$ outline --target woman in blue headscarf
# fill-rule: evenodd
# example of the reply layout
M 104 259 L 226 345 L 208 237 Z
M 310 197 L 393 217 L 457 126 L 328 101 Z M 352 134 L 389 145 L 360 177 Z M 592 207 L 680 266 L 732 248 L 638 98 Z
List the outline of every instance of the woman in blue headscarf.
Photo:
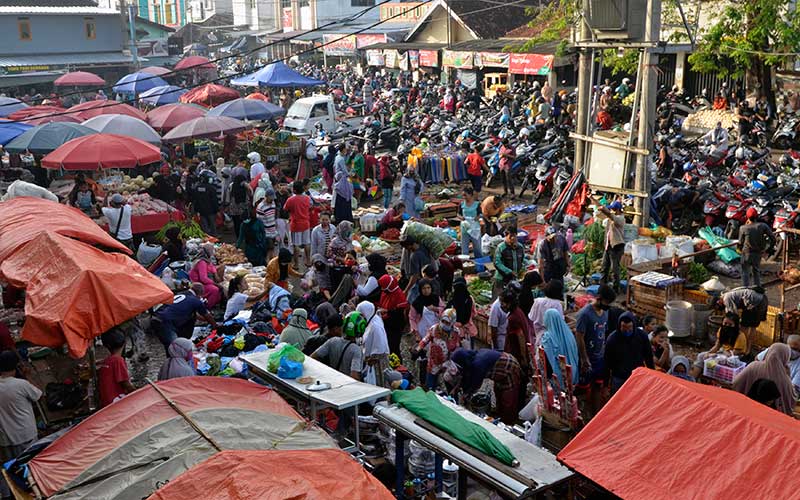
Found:
M 572 384 L 577 385 L 579 374 L 578 365 L 579 361 L 577 344 L 573 333 L 565 321 L 562 313 L 552 308 L 545 311 L 544 317 L 545 331 L 543 335 L 541 344 L 545 351 L 550 369 L 558 377 L 561 387 L 565 387 L 564 374 L 562 374 L 558 358 L 561 354 L 566 357 L 566 363 L 572 367 Z
M 352 200 L 354 193 L 353 185 L 345 173 L 341 172 L 337 172 L 335 177 L 334 194 L 335 198 L 334 209 L 334 214 L 337 224 L 346 221 L 353 222 L 352 205 Z

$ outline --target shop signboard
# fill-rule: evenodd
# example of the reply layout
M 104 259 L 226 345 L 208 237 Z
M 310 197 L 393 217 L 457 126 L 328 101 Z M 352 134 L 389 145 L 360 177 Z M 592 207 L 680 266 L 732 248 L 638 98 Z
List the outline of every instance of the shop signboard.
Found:
M 476 52 L 474 56 L 474 63 L 476 67 L 492 67 L 509 68 L 509 53 L 487 52 Z
M 552 69 L 554 56 L 550 55 L 532 54 L 521 54 L 511 53 L 509 61 L 509 73 L 513 74 L 528 75 L 537 75 L 544 76 L 549 74 Z
M 284 32 L 292 31 L 293 27 L 293 12 L 291 7 L 286 7 L 282 9 L 282 27 Z
M 418 69 L 420 65 L 420 54 L 418 50 L 409 50 L 407 53 L 410 69 L 414 70 Z
M 382 50 L 367 50 L 366 52 L 367 58 L 367 62 L 369 66 L 377 66 L 381 67 L 385 65 L 385 58 Z
M 361 49 L 365 48 L 378 43 L 382 43 L 386 42 L 386 34 L 358 34 L 356 40 L 356 48 Z
M 356 35 L 332 34 L 323 34 L 324 50 L 325 54 L 329 56 L 354 56 L 356 51 Z
M 423 67 L 438 67 L 438 50 L 419 50 L 419 65 Z
M 462 69 L 473 69 L 473 52 L 467 51 L 459 51 L 443 50 L 443 67 L 450 67 Z
M 396 50 L 384 50 L 385 62 L 385 68 L 397 68 L 398 62 L 398 54 Z

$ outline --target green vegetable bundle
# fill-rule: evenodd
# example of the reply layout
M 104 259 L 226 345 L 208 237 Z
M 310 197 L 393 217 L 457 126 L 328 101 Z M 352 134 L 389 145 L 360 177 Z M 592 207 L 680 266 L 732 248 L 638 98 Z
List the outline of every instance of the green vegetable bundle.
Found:
M 207 237 L 197 222 L 193 220 L 187 220 L 185 221 L 171 221 L 164 225 L 156 234 L 156 238 L 161 241 L 166 240 L 166 232 L 172 228 L 179 228 L 179 235 L 181 239 L 185 241 L 189 239 L 196 238 L 203 239 Z
M 586 240 L 587 246 L 586 250 L 589 254 L 590 260 L 592 260 L 602 256 L 605 236 L 605 229 L 600 222 L 595 222 L 586 228 L 583 234 L 583 238 Z
M 468 286 L 467 286 L 470 296 L 472 296 L 476 303 L 480 305 L 485 305 L 491 303 L 492 288 L 492 284 L 491 280 L 476 279 L 469 282 Z
M 405 222 L 401 232 L 401 238 L 408 236 L 412 237 L 421 245 L 428 249 L 433 257 L 437 258 L 442 255 L 445 251 L 454 241 L 447 233 L 439 229 L 414 221 Z

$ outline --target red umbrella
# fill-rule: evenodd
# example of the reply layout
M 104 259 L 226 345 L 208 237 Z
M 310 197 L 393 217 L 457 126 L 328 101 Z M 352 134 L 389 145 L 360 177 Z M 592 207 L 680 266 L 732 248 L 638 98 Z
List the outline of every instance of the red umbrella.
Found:
M 36 126 L 56 122 L 79 123 L 82 121 L 75 115 L 62 115 L 46 113 L 41 113 L 22 120 L 25 123 Z
M 216 69 L 216 67 L 208 58 L 200 56 L 190 56 L 181 60 L 176 64 L 174 68 L 175 70 L 196 69 Z
M 80 71 L 75 72 L 66 73 L 54 81 L 54 86 L 102 86 L 106 84 L 103 78 L 91 73 Z
M 107 100 L 93 100 L 70 107 L 69 111 L 73 112 L 78 111 L 78 113 L 74 113 L 82 120 L 87 120 L 96 116 L 107 114 L 121 114 L 144 120 L 147 118 L 145 113 L 125 103 L 117 103 Z
M 172 73 L 172 71 L 166 68 L 155 66 L 151 66 L 140 69 L 139 72 L 142 72 L 161 77 L 161 76 L 166 75 Z
M 15 112 L 10 114 L 5 118 L 12 120 L 25 120 L 37 115 L 63 113 L 67 110 L 62 107 L 50 105 L 38 105 L 36 106 L 32 106 Z
M 162 132 L 166 132 L 187 121 L 205 116 L 207 111 L 206 109 L 200 106 L 192 104 L 176 103 L 158 107 L 147 113 L 147 120 L 151 127 Z
M 227 134 L 234 134 L 242 131 L 248 128 L 247 124 L 239 120 L 222 116 L 206 116 L 188 121 L 179 125 L 163 136 L 162 140 L 166 142 L 179 143 L 193 139 L 204 138 L 219 138 Z
M 96 170 L 106 168 L 131 168 L 161 161 L 160 149 L 141 140 L 130 137 L 112 134 L 93 134 L 70 140 L 43 158 L 41 163 L 43 167 L 56 169 L 61 168 L 68 170 Z
M 193 103 L 202 105 L 206 107 L 212 107 L 240 97 L 239 92 L 233 89 L 219 85 L 213 84 L 206 84 L 199 87 L 196 87 L 180 97 L 180 101 L 184 103 Z
M 265 95 L 262 93 L 258 92 L 254 92 L 246 96 L 245 99 L 249 99 L 260 100 L 266 102 L 271 102 L 270 98 Z

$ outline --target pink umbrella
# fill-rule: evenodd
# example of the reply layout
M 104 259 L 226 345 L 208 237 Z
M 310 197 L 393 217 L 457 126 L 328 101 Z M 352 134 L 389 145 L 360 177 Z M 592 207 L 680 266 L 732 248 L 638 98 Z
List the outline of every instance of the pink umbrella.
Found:
M 222 116 L 213 116 L 196 118 L 179 125 L 163 136 L 162 141 L 167 142 L 178 143 L 199 138 L 220 138 L 225 135 L 237 133 L 248 128 L 247 124 L 239 120 Z
M 196 69 L 216 69 L 216 67 L 208 58 L 200 56 L 189 56 L 179 61 L 175 66 L 175 70 Z
M 208 107 L 212 107 L 240 97 L 239 92 L 230 88 L 215 84 L 206 84 L 199 87 L 196 87 L 180 97 L 180 101 L 184 103 L 190 103 L 199 104 Z
M 156 76 L 161 76 L 170 74 L 172 71 L 166 68 L 155 66 L 149 66 L 142 69 L 138 71 L 150 74 Z
M 131 116 L 143 120 L 147 119 L 145 113 L 125 103 L 117 103 L 113 101 L 105 100 L 95 100 L 86 102 L 70 107 L 69 111 L 74 113 L 82 120 L 86 120 L 104 114 L 121 114 Z
M 49 123 L 59 122 L 74 123 L 79 123 L 82 121 L 75 115 L 62 115 L 47 113 L 39 113 L 23 120 L 23 122 L 34 126 L 43 125 Z
M 33 106 L 14 112 L 7 116 L 8 119 L 13 120 L 23 120 L 37 115 L 65 113 L 66 109 L 62 107 L 50 105 L 36 105 L 38 106 Z
M 161 156 L 159 148 L 141 140 L 126 136 L 111 134 L 92 134 L 68 141 L 42 159 L 42 166 L 46 168 L 72 170 L 96 170 L 106 168 L 131 168 L 161 161 Z
M 205 116 L 207 111 L 206 109 L 200 106 L 192 104 L 175 103 L 159 107 L 147 113 L 147 120 L 151 127 L 162 132 L 166 132 L 187 121 Z
M 80 71 L 74 72 L 66 73 L 54 81 L 54 86 L 102 86 L 107 83 L 100 77 L 91 73 Z

